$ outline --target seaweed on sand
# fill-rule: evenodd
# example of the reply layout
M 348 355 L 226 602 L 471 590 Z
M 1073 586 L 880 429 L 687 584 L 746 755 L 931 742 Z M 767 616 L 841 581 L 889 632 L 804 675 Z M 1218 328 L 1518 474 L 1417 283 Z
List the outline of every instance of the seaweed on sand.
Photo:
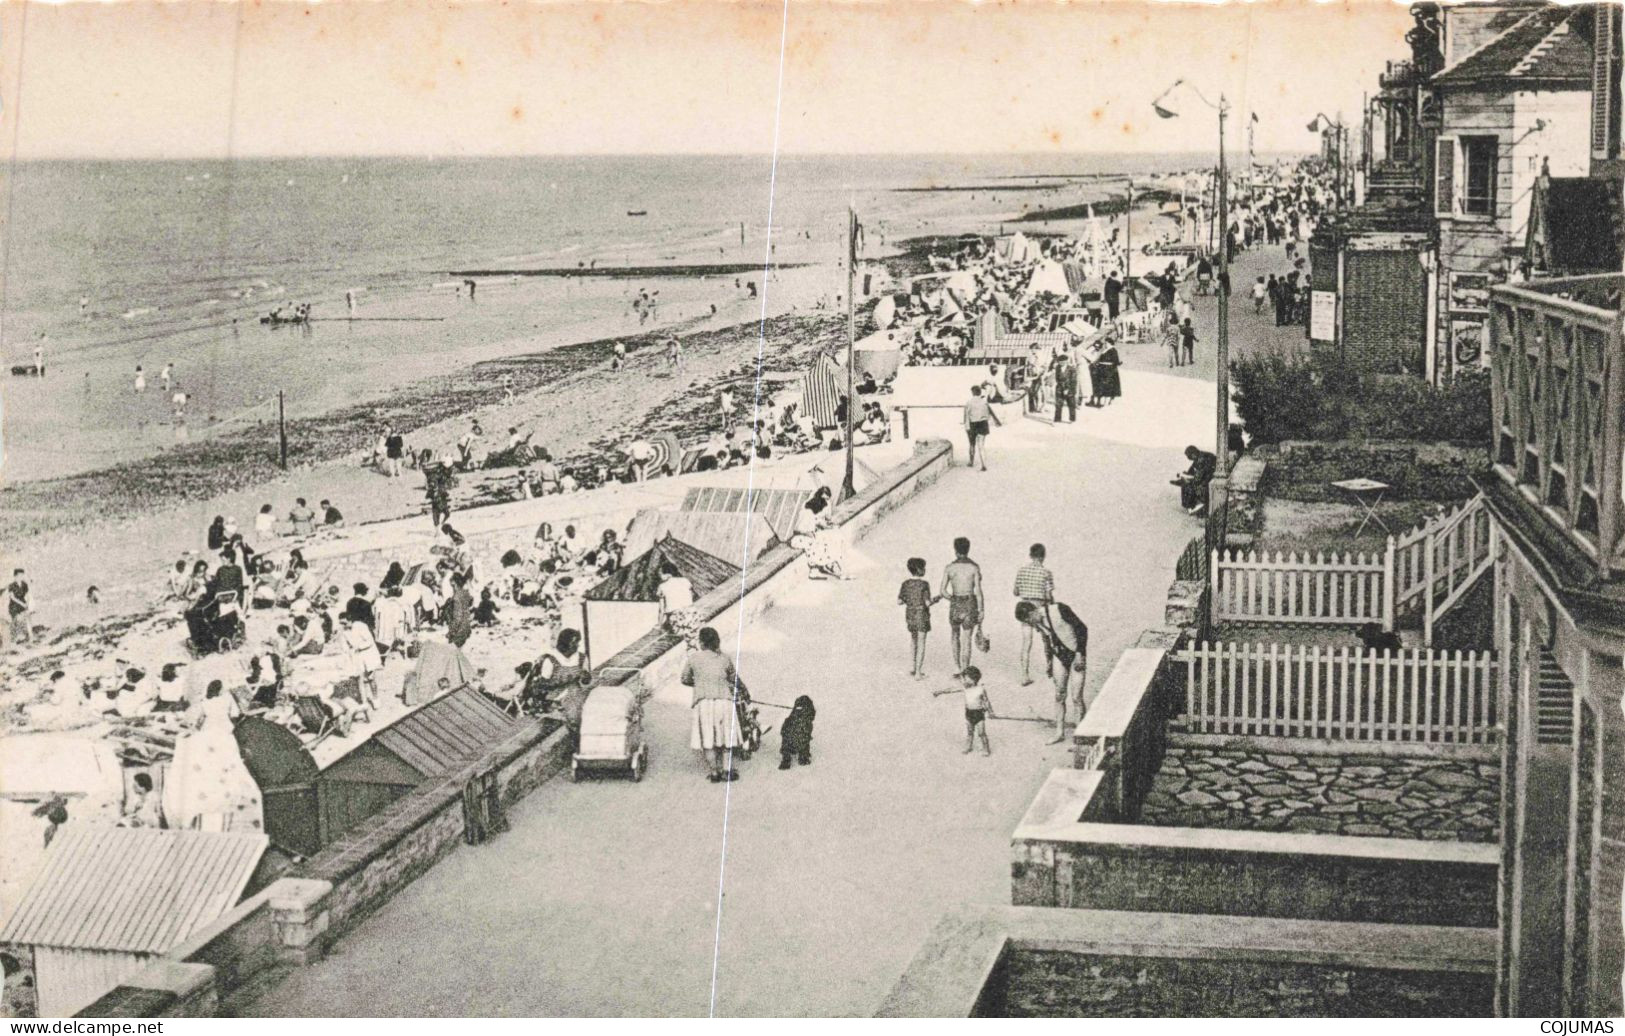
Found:
M 0 517 L 13 539 L 65 530 L 109 519 L 125 518 L 188 501 L 202 501 L 279 478 L 275 429 L 259 425 L 168 449 L 160 454 L 70 476 L 0 486 Z M 317 416 L 288 421 L 289 467 L 336 461 L 369 448 L 381 423 L 387 420 L 407 435 L 457 414 L 500 402 L 505 394 L 501 375 L 511 374 L 519 391 L 552 384 L 588 370 L 608 367 L 612 342 L 623 341 L 629 353 L 658 347 L 674 330 L 668 328 L 635 335 L 609 338 L 479 362 L 375 401 L 352 405 Z M 714 350 L 738 350 L 754 358 L 758 333 L 767 336 L 767 357 L 774 363 L 809 353 L 818 343 L 838 336 L 843 323 L 838 317 L 789 315 L 714 330 L 684 333 L 685 347 L 692 356 Z M 649 428 L 634 420 L 631 434 L 654 434 L 683 424 L 657 412 Z M 678 395 L 701 409 L 710 403 L 711 394 L 686 390 Z M 591 460 L 590 451 L 579 451 L 567 460 Z

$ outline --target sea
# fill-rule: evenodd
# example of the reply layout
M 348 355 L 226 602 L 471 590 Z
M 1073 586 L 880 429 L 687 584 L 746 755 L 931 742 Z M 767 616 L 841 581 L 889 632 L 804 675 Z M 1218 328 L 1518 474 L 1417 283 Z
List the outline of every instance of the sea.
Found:
M 877 220 L 902 222 L 940 207 L 942 198 L 920 188 L 988 186 L 981 208 L 998 188 L 1006 188 L 1014 212 L 1026 201 L 1065 205 L 1122 190 L 1089 181 L 1109 174 L 1157 174 L 1201 165 L 1201 155 L 1082 155 L 936 156 L 693 156 L 465 158 L 330 158 L 203 161 L 34 162 L 15 165 L 7 176 L 0 334 L 12 362 L 44 330 L 57 346 L 171 331 L 277 305 L 276 301 L 342 297 L 345 290 L 390 291 L 462 268 L 548 268 L 590 262 L 649 261 L 699 257 L 764 237 L 771 203 L 775 236 L 785 244 L 840 234 L 848 204 Z
M 745 319 L 753 302 L 723 279 L 692 276 L 692 267 L 785 265 L 828 271 L 813 292 L 839 292 L 848 206 L 858 211 L 870 257 L 917 235 L 997 231 L 1024 213 L 1122 196 L 1124 175 L 1151 177 L 1203 166 L 1201 154 L 1099 154 L 963 156 L 684 156 L 319 158 L 143 161 L 46 161 L 19 163 L 5 171 L 0 246 L 0 359 L 0 445 L 6 480 L 60 476 L 126 460 L 254 418 L 283 391 L 290 416 L 317 414 L 497 353 L 631 333 L 641 326 L 627 303 L 641 289 L 663 290 L 661 316 L 670 320 Z M 150 379 L 171 363 L 191 398 L 184 419 L 175 419 L 157 392 L 131 392 L 138 363 Z M 689 266 L 686 279 L 524 277 L 561 269 Z M 298 334 L 261 325 L 261 316 L 307 302 L 321 322 Z M 457 288 L 469 270 L 504 272 L 481 280 L 477 308 Z M 35 348 L 42 348 L 49 377 L 27 378 Z M 349 321 L 349 297 L 363 322 Z

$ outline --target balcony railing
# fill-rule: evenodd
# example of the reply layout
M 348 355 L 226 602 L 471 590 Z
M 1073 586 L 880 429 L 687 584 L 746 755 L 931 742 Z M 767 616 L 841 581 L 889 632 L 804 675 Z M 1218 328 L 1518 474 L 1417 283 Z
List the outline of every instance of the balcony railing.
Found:
M 1415 85 L 1417 81 L 1417 71 L 1415 65 L 1410 61 L 1389 61 L 1384 72 L 1379 75 L 1379 87 L 1385 89 L 1403 88 Z
M 1625 349 L 1620 330 L 1620 295 L 1625 276 L 1611 274 L 1496 285 L 1490 292 L 1495 470 L 1543 517 L 1596 562 L 1602 579 L 1625 571 L 1620 542 L 1625 534 L 1625 503 L 1622 499 L 1622 443 L 1625 439 Z

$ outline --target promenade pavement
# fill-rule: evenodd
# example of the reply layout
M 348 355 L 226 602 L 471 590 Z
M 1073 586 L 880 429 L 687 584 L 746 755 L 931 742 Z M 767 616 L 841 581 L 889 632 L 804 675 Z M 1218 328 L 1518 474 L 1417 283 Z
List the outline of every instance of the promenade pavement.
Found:
M 778 731 L 731 785 L 710 785 L 688 741 L 689 709 L 655 700 L 646 713 L 652 768 L 642 784 L 616 779 L 549 782 L 514 808 L 511 829 L 483 847 L 457 849 L 339 942 L 329 957 L 265 994 L 247 1013 L 274 1015 L 867 1015 L 876 1007 L 943 911 L 962 903 L 1008 903 L 1011 831 L 1051 768 L 1068 764 L 1068 744 L 1046 746 L 1053 727 L 1019 720 L 990 723 L 993 756 L 965 755 L 961 699 L 930 693 L 950 685 L 946 606 L 934 610 L 926 682 L 909 677 L 909 641 L 896 595 L 907 557 L 925 557 L 935 586 L 957 535 L 968 535 L 986 576 L 991 654 L 978 657 L 996 709 L 1008 714 L 1049 715 L 1053 694 L 1039 667 L 1037 684 L 1020 687 L 1012 582 L 1031 542 L 1047 543 L 1060 598 L 1091 625 L 1090 689 L 1099 688 L 1121 650 L 1160 621 L 1175 558 L 1200 525 L 1180 511 L 1169 477 L 1183 465 L 1182 447 L 1211 438 L 1211 384 L 1158 370 L 1132 345 L 1122 400 L 1106 410 L 1082 410 L 1078 424 L 1055 426 L 1005 410 L 1006 426 L 994 432 L 988 473 L 958 466 L 887 518 L 854 550 L 848 582 L 805 582 L 744 630 L 720 630 L 756 698 L 786 704 L 807 693 L 819 708 L 811 766 L 777 770 Z M 960 463 L 965 454 L 952 411 L 939 411 L 914 433 L 951 432 Z

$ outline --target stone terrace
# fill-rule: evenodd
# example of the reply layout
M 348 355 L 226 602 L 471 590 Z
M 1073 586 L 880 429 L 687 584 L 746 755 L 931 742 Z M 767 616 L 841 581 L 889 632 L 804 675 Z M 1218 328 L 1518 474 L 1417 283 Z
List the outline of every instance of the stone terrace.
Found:
M 1222 747 L 1177 741 L 1172 743 L 1146 800 L 1140 822 L 1147 825 L 1338 834 L 1360 836 L 1486 842 L 1496 841 L 1500 767 L 1494 759 L 1359 754 L 1355 745 L 1342 755 L 1280 750 L 1231 741 Z

